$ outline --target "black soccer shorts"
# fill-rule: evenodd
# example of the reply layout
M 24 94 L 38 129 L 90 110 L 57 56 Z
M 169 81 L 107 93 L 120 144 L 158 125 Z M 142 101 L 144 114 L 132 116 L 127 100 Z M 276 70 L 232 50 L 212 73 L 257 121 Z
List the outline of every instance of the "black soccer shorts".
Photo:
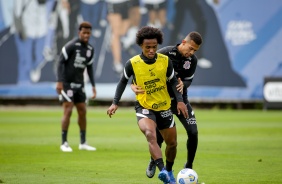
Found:
M 175 126 L 175 123 L 173 115 L 171 110 L 170 109 L 162 111 L 156 111 L 149 109 L 147 109 L 141 106 L 138 101 L 137 101 L 135 105 L 135 109 L 136 113 L 137 121 L 141 120 L 143 118 L 148 118 L 152 120 L 157 124 L 157 128 L 160 130 L 168 128 L 171 128 Z
M 63 102 L 83 103 L 87 102 L 86 101 L 86 95 L 84 87 L 82 84 L 66 83 L 64 83 L 63 86 L 63 90 L 61 91 L 62 101 Z

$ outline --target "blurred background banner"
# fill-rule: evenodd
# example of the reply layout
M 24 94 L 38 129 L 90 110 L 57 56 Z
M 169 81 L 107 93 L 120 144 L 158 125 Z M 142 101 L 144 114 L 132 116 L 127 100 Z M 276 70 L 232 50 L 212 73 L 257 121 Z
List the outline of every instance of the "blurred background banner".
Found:
M 146 25 L 159 27 L 164 33 L 164 42 L 160 47 L 177 44 L 191 31 L 196 30 L 202 34 L 204 41 L 200 49 L 196 54 L 199 60 L 194 80 L 188 92 L 190 99 L 199 100 L 232 100 L 236 101 L 249 100 L 263 100 L 264 77 L 282 77 L 282 0 L 276 0 L 162 0 L 149 2 L 145 0 L 121 0 L 129 4 L 122 16 L 112 13 L 109 4 L 115 2 L 110 0 L 0 0 L 0 97 L 26 98 L 33 97 L 51 98 L 57 96 L 55 89 L 57 59 L 63 45 L 69 40 L 76 36 L 78 24 L 84 20 L 91 22 L 93 26 L 92 37 L 90 41 L 95 48 L 95 61 L 94 68 L 97 87 L 97 99 L 109 100 L 113 98 L 116 85 L 120 77 L 120 72 L 118 66 L 122 66 L 132 56 L 140 53 L 140 49 L 135 43 L 135 34 L 139 27 Z M 130 100 L 135 100 L 133 92 L 128 87 L 122 98 Z M 116 27 L 113 20 L 120 21 L 118 29 L 124 31 L 118 37 L 114 37 Z M 90 97 L 90 87 L 88 83 L 86 90 Z
M 263 97 L 264 95 L 264 109 L 278 108 L 282 107 L 282 78 L 274 77 L 266 77 L 264 80 Z

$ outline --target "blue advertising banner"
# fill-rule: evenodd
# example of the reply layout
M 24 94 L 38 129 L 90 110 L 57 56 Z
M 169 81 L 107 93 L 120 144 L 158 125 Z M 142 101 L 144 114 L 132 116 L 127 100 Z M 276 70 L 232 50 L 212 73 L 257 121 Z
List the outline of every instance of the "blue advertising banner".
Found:
M 0 98 L 10 97 L 15 98 L 35 97 L 50 98 L 57 96 L 55 88 L 58 57 L 64 44 L 73 38 L 78 36 L 78 24 L 84 20 L 91 22 L 93 28 L 90 42 L 95 47 L 94 64 L 94 73 L 97 90 L 97 99 L 109 100 L 113 98 L 116 85 L 120 78 L 120 70 L 127 60 L 134 55 L 139 54 L 141 50 L 135 43 L 135 34 L 139 27 L 146 25 L 159 27 L 164 32 L 164 43 L 159 48 L 169 45 L 177 45 L 191 31 L 198 31 L 203 37 L 203 44 L 196 54 L 199 60 L 193 82 L 188 91 L 189 98 L 199 100 L 263 100 L 263 86 L 265 77 L 282 77 L 282 0 L 276 0 L 180 0 L 176 1 L 172 0 L 151 1 L 141 0 L 123 1 L 129 3 L 128 7 L 123 10 L 122 15 L 113 14 L 109 6 L 110 0 L 95 0 L 91 1 L 79 0 L 62 1 L 58 0 L 18 0 L 10 1 L 0 0 Z M 127 87 L 122 99 L 135 100 L 134 93 Z M 91 96 L 91 87 L 85 74 L 86 89 L 87 95 Z M 159 12 L 161 16 L 151 17 L 151 11 Z M 148 3 L 160 3 L 157 9 L 152 9 L 153 5 Z

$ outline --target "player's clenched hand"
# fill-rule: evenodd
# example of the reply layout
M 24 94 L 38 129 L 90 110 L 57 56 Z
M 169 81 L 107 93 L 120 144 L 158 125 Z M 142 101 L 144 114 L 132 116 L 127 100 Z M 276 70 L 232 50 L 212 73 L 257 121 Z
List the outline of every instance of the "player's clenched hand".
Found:
M 189 117 L 188 112 L 188 110 L 186 106 L 183 102 L 178 102 L 177 104 L 178 116 L 181 112 L 186 119 Z
M 115 114 L 115 112 L 118 108 L 118 105 L 113 104 L 108 108 L 107 112 L 107 116 L 108 114 L 111 119 L 111 116 Z
M 184 85 L 181 79 L 179 78 L 178 77 L 178 83 L 176 87 L 178 92 L 179 91 L 182 95 L 183 93 L 183 89 Z
M 131 83 L 131 88 L 133 92 L 137 95 L 140 94 L 144 94 L 145 90 L 142 89 L 142 87 L 132 84 Z
M 56 88 L 57 94 L 61 94 L 61 92 L 63 89 L 63 83 L 61 82 L 57 82 L 56 84 Z

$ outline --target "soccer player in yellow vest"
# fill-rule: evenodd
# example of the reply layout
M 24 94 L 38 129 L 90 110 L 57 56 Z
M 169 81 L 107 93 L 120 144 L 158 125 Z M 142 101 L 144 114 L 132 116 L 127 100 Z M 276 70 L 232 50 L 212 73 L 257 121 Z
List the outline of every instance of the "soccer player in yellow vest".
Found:
M 171 110 L 177 117 L 182 124 L 186 131 L 187 135 L 186 147 L 187 153 L 186 162 L 183 167 L 193 169 L 193 164 L 197 149 L 198 145 L 198 133 L 197 122 L 195 112 L 192 107 L 188 99 L 188 89 L 193 81 L 196 70 L 198 59 L 195 53 L 199 50 L 201 45 L 203 41 L 202 37 L 199 32 L 191 31 L 180 43 L 171 46 L 167 46 L 156 51 L 167 56 L 173 64 L 174 70 L 178 79 L 179 83 L 179 90 L 182 94 L 183 100 L 187 107 L 189 116 L 187 120 L 182 114 L 177 114 L 177 104 L 175 99 L 173 90 L 168 85 L 168 91 L 171 97 Z M 154 163 L 154 159 L 151 158 L 146 170 L 146 174 L 148 178 L 152 178 L 155 174 L 156 168 L 156 164 Z M 136 94 L 144 93 L 145 91 L 140 87 L 133 84 L 132 83 L 131 88 Z M 164 141 L 162 136 L 157 129 L 157 141 L 160 148 Z
M 146 138 L 148 143 L 150 155 L 154 160 L 160 172 L 158 178 L 165 183 L 176 184 L 173 174 L 172 169 L 176 155 L 177 149 L 177 140 L 176 129 L 173 115 L 170 109 L 171 102 L 166 83 L 168 80 L 175 94 L 177 101 L 178 114 L 182 113 L 187 119 L 188 115 L 187 108 L 183 101 L 182 95 L 176 88 L 178 82 L 171 62 L 168 57 L 162 54 L 156 53 L 159 44 L 162 44 L 163 40 L 163 34 L 159 29 L 147 26 L 144 26 L 136 33 L 136 43 L 142 48 L 142 53 L 133 57 L 126 62 L 124 69 L 123 75 L 117 86 L 112 104 L 107 111 L 110 118 L 115 113 L 118 108 L 118 104 L 127 85 L 129 78 L 133 75 L 133 83 L 145 89 L 145 93 L 136 95 L 136 104 L 135 109 L 139 128 Z M 166 159 L 166 164 L 164 164 L 161 150 L 157 143 L 156 133 L 155 128 L 158 128 L 165 141 L 166 145 L 165 153 Z

